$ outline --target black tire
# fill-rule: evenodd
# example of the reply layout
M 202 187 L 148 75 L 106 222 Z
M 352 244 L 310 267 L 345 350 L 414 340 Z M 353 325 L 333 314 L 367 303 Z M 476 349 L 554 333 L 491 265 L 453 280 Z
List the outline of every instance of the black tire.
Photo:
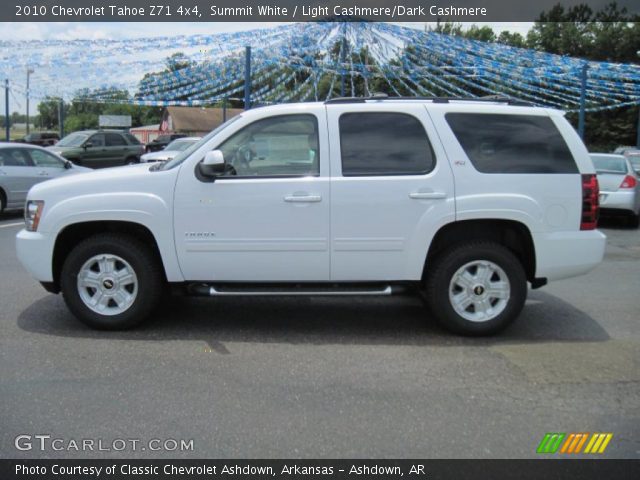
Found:
M 125 165 L 131 165 L 140 163 L 140 159 L 139 158 L 134 156 L 135 157 L 129 157 L 125 159 Z
M 131 328 L 139 324 L 149 316 L 159 303 L 164 287 L 162 268 L 159 261 L 148 247 L 133 237 L 124 234 L 112 233 L 94 235 L 80 243 L 69 253 L 63 265 L 60 281 L 61 289 L 65 302 L 73 314 L 81 321 L 92 328 L 103 330 L 119 330 Z M 131 305 L 121 313 L 114 315 L 106 315 L 95 312 L 87 306 L 80 296 L 78 285 L 78 274 L 84 264 L 93 257 L 101 254 L 110 255 L 115 255 L 128 262 L 137 277 L 137 293 Z
M 629 227 L 636 229 L 640 226 L 640 214 L 634 214 L 632 213 L 628 218 L 627 222 L 628 222 Z
M 5 198 L 6 198 L 3 190 L 1 188 L 0 191 L 0 212 L 1 214 L 4 210 L 5 206 Z
M 454 245 L 439 255 L 434 261 L 432 265 L 427 265 L 428 271 L 425 284 L 425 298 L 438 323 L 448 330 L 458 334 L 469 336 L 479 336 L 495 334 L 505 328 L 514 321 L 523 308 L 527 293 L 526 277 L 522 264 L 512 252 L 498 243 L 486 241 L 480 241 Z M 488 261 L 500 268 L 508 280 L 510 289 L 506 304 L 501 312 L 494 317 L 480 321 L 475 321 L 465 318 L 455 310 L 450 299 L 451 282 L 456 272 L 464 266 L 477 261 Z M 471 308 L 469 315 L 473 315 L 475 311 L 475 303 Z M 484 294 L 484 288 L 479 288 L 480 294 Z M 475 288 L 468 295 L 476 293 Z

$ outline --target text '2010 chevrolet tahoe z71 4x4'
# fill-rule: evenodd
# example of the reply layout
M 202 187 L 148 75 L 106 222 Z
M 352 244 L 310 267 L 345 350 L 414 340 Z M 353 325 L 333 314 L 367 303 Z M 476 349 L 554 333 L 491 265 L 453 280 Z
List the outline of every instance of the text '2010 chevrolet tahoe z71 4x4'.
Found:
M 169 284 L 182 286 L 185 292 L 204 295 L 382 295 L 413 286 L 422 293 L 435 319 L 454 332 L 476 336 L 498 332 L 517 317 L 525 302 L 528 281 L 534 289 L 552 280 L 585 274 L 602 260 L 606 237 L 595 228 L 598 212 L 598 185 L 588 151 L 561 112 L 494 101 L 374 98 L 338 99 L 324 103 L 292 104 L 254 109 L 237 116 L 168 163 L 117 168 L 49 181 L 31 188 L 26 209 L 26 228 L 17 235 L 17 255 L 29 272 L 51 292 L 62 292 L 69 309 L 86 324 L 101 329 L 129 328 L 151 314 Z

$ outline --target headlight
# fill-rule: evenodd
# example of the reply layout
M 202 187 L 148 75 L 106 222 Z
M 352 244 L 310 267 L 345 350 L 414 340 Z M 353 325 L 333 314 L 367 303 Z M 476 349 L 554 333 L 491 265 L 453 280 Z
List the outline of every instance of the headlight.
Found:
M 25 220 L 26 230 L 34 232 L 37 231 L 38 226 L 44 206 L 44 201 L 38 201 L 28 201 L 25 207 Z

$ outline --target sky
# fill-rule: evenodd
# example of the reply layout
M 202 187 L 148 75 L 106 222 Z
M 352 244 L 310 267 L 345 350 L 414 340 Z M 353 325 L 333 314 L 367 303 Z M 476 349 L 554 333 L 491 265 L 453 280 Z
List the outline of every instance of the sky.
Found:
M 281 23 L 271 22 L 254 23 L 248 22 L 161 22 L 157 23 L 149 22 L 142 23 L 128 22 L 44 22 L 4 23 L 0 22 L 0 41 L 59 40 L 91 39 L 89 40 L 108 39 L 145 38 L 149 37 L 190 35 L 239 31 L 281 25 Z M 534 23 L 503 23 L 475 22 L 478 26 L 488 25 L 497 33 L 507 30 L 525 35 Z M 21 98 L 19 102 L 10 101 L 10 110 L 26 114 L 26 102 Z M 398 23 L 401 25 L 414 28 L 423 29 L 428 26 L 434 27 L 436 23 Z M 33 100 L 30 106 L 30 114 L 34 116 L 37 111 L 37 101 Z M 4 94 L 0 98 L 0 112 L 4 115 L 5 105 Z M 462 23 L 463 27 L 467 28 L 473 24 Z M 0 56 L 2 52 L 0 47 Z

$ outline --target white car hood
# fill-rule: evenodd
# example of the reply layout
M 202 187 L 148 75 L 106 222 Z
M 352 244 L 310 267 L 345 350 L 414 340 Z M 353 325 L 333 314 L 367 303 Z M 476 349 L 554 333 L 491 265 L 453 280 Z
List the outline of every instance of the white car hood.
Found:
M 29 199 L 46 199 L 50 197 L 61 198 L 98 193 L 109 193 L 127 191 L 134 191 L 143 192 L 153 190 L 160 178 L 166 178 L 166 172 L 150 172 L 151 164 L 136 164 L 127 166 L 85 171 L 78 175 L 66 175 L 37 184 L 29 192 Z M 79 169 L 81 167 L 74 167 L 70 170 Z
M 152 161 L 171 160 L 180 153 L 180 151 L 173 151 L 159 150 L 161 151 L 147 153 L 142 155 L 141 159 L 145 161 L 154 160 Z

